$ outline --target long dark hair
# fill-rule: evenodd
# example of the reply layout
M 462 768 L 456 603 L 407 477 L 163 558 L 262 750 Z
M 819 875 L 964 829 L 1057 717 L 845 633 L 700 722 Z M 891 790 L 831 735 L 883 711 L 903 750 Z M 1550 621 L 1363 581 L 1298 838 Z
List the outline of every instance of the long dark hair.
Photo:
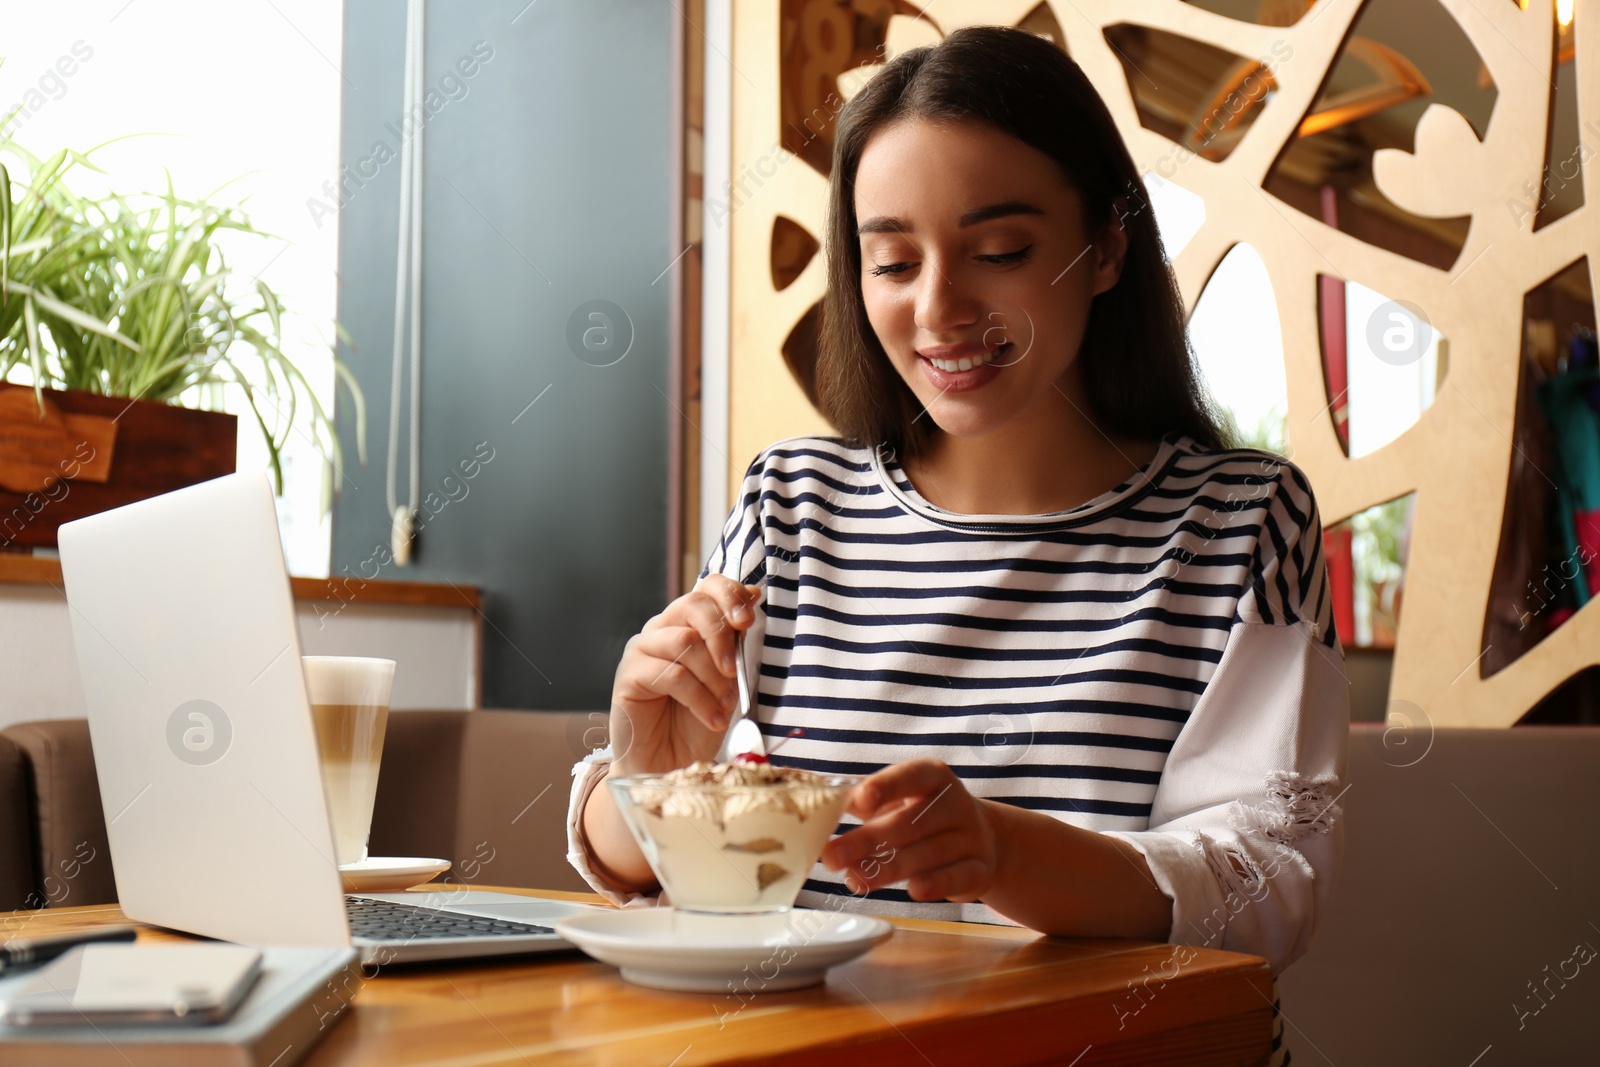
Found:
M 889 122 L 909 118 L 976 121 L 988 124 L 1053 158 L 1081 197 L 1085 233 L 1098 236 L 1119 210 L 1129 241 L 1118 283 L 1094 297 L 1078 358 L 1094 420 L 1106 434 L 1155 439 L 1176 430 L 1215 450 L 1233 445 L 1199 381 L 1188 342 L 1181 294 L 1164 253 L 1145 187 L 1106 106 L 1078 65 L 1062 49 L 1027 31 L 995 26 L 956 29 L 939 44 L 907 50 L 887 64 L 841 110 L 833 148 L 826 233 L 827 274 L 815 380 L 818 406 L 842 437 L 858 447 L 886 443 L 905 459 L 919 454 L 940 432 L 932 419 L 917 418 L 923 407 L 892 366 L 870 324 L 863 301 L 854 186 L 860 156 L 873 133 Z

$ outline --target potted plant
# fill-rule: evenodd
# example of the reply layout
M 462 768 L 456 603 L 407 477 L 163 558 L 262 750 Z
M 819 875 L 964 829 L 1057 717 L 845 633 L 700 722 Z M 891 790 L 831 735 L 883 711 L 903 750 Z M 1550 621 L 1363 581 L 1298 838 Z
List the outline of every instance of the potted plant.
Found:
M 266 238 L 236 206 L 180 199 L 169 182 L 164 196 L 76 195 L 64 180 L 72 165 L 98 169 L 84 153 L 62 151 L 42 161 L 11 142 L 0 147 L 28 165 L 28 181 L 16 183 L 0 164 L 0 550 L 55 544 L 55 530 L 65 521 L 234 471 L 237 418 L 217 411 L 226 385 L 238 386 L 266 443 L 278 491 L 282 490 L 281 454 L 291 432 L 306 435 L 338 472 L 344 460 L 331 416 L 281 345 L 284 308 L 267 282 L 238 277 L 225 260 L 218 236 L 239 233 Z M 332 367 L 351 395 L 364 463 L 365 409 L 359 385 L 335 354 Z

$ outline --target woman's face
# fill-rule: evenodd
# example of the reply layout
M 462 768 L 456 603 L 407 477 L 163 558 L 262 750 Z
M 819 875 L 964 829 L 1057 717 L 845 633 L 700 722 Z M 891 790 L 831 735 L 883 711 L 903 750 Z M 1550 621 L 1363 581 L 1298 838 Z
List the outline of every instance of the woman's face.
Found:
M 942 430 L 956 436 L 984 436 L 1025 414 L 1035 418 L 1057 418 L 1067 403 L 1056 387 L 1078 396 L 1065 376 L 1078 354 L 1092 298 L 1117 282 L 1127 237 L 1115 222 L 1098 235 L 1086 235 L 1080 216 L 1080 198 L 1050 157 L 987 125 L 913 119 L 889 124 L 872 136 L 862 154 L 856 175 L 855 206 L 862 261 L 862 291 L 869 320 L 892 364 Z

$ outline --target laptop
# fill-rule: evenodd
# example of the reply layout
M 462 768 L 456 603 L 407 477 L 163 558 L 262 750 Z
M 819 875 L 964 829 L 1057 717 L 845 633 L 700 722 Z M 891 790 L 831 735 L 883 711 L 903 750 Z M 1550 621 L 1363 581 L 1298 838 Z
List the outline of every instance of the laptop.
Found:
M 264 472 L 230 475 L 65 524 L 59 529 L 59 550 L 120 906 L 132 920 L 243 944 L 354 947 L 363 963 L 409 962 L 573 949 L 551 929 L 558 919 L 597 909 L 594 905 L 460 888 L 428 892 L 345 894 L 337 867 L 295 617 L 270 484 Z

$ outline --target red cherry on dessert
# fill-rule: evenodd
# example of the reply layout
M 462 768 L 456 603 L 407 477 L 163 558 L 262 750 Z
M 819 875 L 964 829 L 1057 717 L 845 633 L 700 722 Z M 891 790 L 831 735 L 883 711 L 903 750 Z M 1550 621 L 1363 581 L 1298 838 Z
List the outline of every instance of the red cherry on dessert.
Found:
M 735 763 L 754 764 L 768 764 L 769 760 L 765 756 L 758 753 L 746 752 L 735 754 L 733 758 Z

